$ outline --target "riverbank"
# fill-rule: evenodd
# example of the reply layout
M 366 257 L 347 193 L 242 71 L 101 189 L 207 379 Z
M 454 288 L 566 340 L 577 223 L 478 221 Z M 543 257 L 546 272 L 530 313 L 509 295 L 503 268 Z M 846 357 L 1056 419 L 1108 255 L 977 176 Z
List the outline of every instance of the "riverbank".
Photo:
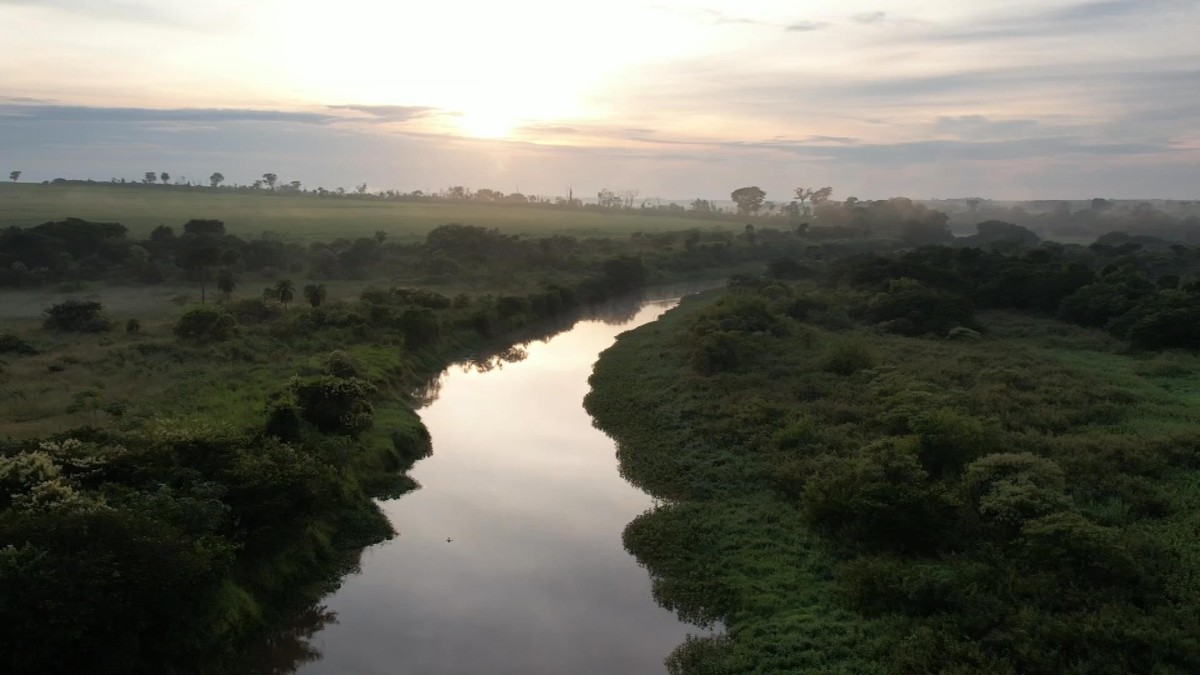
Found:
M 1199 551 L 1187 533 L 1200 527 L 1196 420 L 1187 403 L 1200 388 L 1193 355 L 1131 356 L 1101 333 L 1011 313 L 986 313 L 963 341 L 896 336 L 862 325 L 845 312 L 861 299 L 810 287 L 763 282 L 687 301 L 658 321 L 623 336 L 598 361 L 586 403 L 601 428 L 618 440 L 622 474 L 665 502 L 629 524 L 623 540 L 651 574 L 656 600 L 686 619 L 725 626 L 724 637 L 688 640 L 667 659 L 672 673 L 1062 673 L 1189 672 L 1197 669 Z

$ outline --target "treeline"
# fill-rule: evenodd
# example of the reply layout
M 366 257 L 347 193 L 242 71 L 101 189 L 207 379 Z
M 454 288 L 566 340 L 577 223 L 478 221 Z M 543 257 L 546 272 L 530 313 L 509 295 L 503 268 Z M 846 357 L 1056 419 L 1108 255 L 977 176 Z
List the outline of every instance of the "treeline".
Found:
M 1124 232 L 1131 235 L 1153 237 L 1170 241 L 1193 244 L 1200 243 L 1200 209 L 1195 204 L 1175 203 L 1171 213 L 1157 207 L 1150 202 L 1122 203 L 1097 197 L 1082 207 L 1065 201 L 1032 203 L 1021 205 L 1003 206 L 981 199 L 966 200 L 968 209 L 950 214 L 957 226 L 989 220 L 1009 222 L 1031 229 L 1047 237 L 1070 238 L 1095 238 L 1109 232 Z
M 624 543 L 650 571 L 656 599 L 688 620 L 725 626 L 724 636 L 690 639 L 666 661 L 672 673 L 1181 673 L 1200 670 L 1200 553 L 1194 544 L 1200 433 L 1180 420 L 1187 403 L 1138 384 L 1125 358 L 1091 351 L 1064 358 L 1087 332 L 1046 319 L 1031 320 L 1057 347 L 1044 350 L 1028 327 L 1008 331 L 1003 316 L 981 326 L 972 313 L 974 302 L 1054 311 L 1066 299 L 1106 280 L 1087 264 L 1043 249 L 1007 256 L 934 247 L 894 258 L 856 258 L 836 267 L 849 287 L 825 287 L 776 279 L 738 279 L 725 294 L 685 303 L 661 320 L 624 336 L 598 362 L 586 406 L 617 440 L 623 475 L 667 502 L 630 523 Z M 1194 380 L 1186 365 L 1138 371 Z
M 847 258 L 834 264 L 831 281 L 873 294 L 860 315 L 893 332 L 909 335 L 944 334 L 954 326 L 972 326 L 971 312 L 974 307 L 1028 310 L 1054 316 L 1077 325 L 1103 328 L 1143 349 L 1200 348 L 1200 249 L 1112 234 L 1086 248 L 1053 244 L 1025 247 L 1012 239 L 998 240 L 1000 249 L 926 247 L 891 256 L 872 254 Z
M 576 279 L 592 274 L 603 260 L 618 254 L 652 257 L 660 268 L 681 273 L 763 257 L 768 248 L 799 244 L 797 233 L 767 228 L 737 236 L 733 232 L 697 230 L 640 234 L 622 240 L 560 236 L 533 239 L 503 234 L 497 230 L 455 223 L 433 229 L 422 243 L 393 243 L 382 230 L 374 236 L 305 244 L 286 242 L 268 236 L 246 239 L 227 233 L 223 221 L 191 220 L 179 229 L 160 225 L 145 239 L 131 239 L 124 225 L 69 219 L 26 228 L 10 227 L 0 231 L 0 287 L 22 287 L 88 281 L 120 283 L 196 283 L 203 291 L 224 278 L 224 292 L 231 292 L 242 275 L 269 280 L 297 275 L 315 279 L 403 279 L 425 283 L 495 283 L 499 280 L 530 277 L 533 272 Z

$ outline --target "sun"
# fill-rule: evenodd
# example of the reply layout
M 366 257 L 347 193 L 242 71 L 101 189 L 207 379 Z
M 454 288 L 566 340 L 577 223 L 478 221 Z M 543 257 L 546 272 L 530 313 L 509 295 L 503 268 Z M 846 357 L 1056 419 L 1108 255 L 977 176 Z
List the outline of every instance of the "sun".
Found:
M 517 121 L 513 116 L 501 113 L 482 111 L 464 112 L 455 121 L 455 125 L 460 133 L 472 137 L 490 139 L 499 139 L 506 138 L 515 128 Z

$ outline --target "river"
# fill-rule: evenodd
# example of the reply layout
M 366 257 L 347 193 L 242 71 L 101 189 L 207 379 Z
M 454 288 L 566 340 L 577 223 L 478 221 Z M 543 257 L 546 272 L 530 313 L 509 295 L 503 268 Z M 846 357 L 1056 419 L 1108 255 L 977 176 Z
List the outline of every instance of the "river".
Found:
M 620 333 L 654 319 L 678 301 L 674 298 L 648 301 L 604 320 L 584 320 L 547 340 L 523 345 L 523 359 L 483 368 L 460 365 L 446 370 L 420 414 L 431 434 L 434 453 L 410 472 L 423 487 L 401 498 L 380 504 L 400 535 L 364 551 L 360 570 L 322 603 L 336 616 L 307 641 L 320 657 L 294 671 L 302 675 L 447 674 L 609 674 L 664 673 L 663 659 L 696 628 L 683 624 L 652 600 L 649 576 L 623 548 L 620 534 L 628 522 L 651 506 L 653 500 L 620 478 L 612 440 L 594 428 L 582 404 L 593 363 Z

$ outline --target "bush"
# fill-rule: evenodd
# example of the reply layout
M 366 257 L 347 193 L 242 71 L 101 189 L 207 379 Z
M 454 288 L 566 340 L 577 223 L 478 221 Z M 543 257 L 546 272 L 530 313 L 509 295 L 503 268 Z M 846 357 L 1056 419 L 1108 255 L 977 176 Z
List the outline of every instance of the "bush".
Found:
M 375 389 L 370 384 L 357 378 L 341 378 L 330 376 L 308 379 L 295 379 L 288 386 L 289 393 L 297 406 L 302 418 L 323 433 L 347 435 L 355 438 L 372 425 L 373 407 L 369 400 Z
M 340 378 L 346 378 L 359 377 L 361 373 L 360 365 L 348 354 L 340 350 L 335 350 L 327 355 L 324 361 L 324 371 L 328 374 Z
M 237 333 L 237 322 L 232 315 L 222 310 L 211 307 L 201 306 L 192 309 L 185 313 L 177 322 L 174 328 L 175 335 L 181 339 L 196 342 L 212 342 L 228 340 Z
M 875 359 L 872 353 L 863 345 L 852 342 L 843 342 L 834 346 L 825 357 L 822 363 L 822 369 L 827 372 L 848 376 L 862 370 L 874 367 Z
M 260 298 L 249 298 L 225 304 L 225 309 L 240 323 L 260 323 L 274 319 L 282 315 L 281 307 L 277 304 L 267 302 Z
M 49 330 L 72 332 L 103 332 L 111 329 L 112 324 L 104 314 L 102 304 L 96 301 L 69 300 L 51 306 L 44 311 L 43 327 Z
M 125 327 L 126 334 L 139 334 L 141 331 L 141 325 L 139 320 L 135 318 L 131 318 L 127 320 Z
M 0 354 L 31 355 L 36 355 L 40 352 L 31 345 L 23 340 L 13 335 L 6 333 L 0 334 Z

